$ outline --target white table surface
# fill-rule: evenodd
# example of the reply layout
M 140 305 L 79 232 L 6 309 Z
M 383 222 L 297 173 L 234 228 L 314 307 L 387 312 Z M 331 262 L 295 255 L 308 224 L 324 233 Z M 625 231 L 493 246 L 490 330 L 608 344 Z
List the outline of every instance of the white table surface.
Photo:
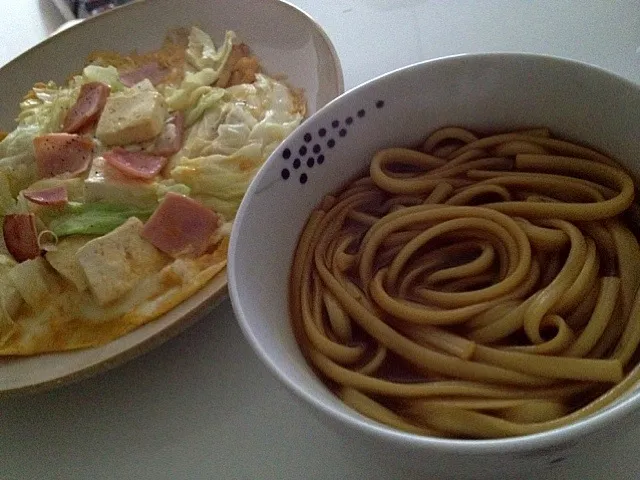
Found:
M 347 443 L 316 416 L 312 416 L 261 364 L 242 336 L 227 301 L 187 331 L 156 350 L 106 374 L 46 393 L 0 401 L 0 479 L 215 479 L 331 479 L 346 478 L 389 479 L 420 478 L 398 458 L 375 459 L 364 444 Z M 422 60 L 455 53 L 485 51 L 526 51 L 559 55 L 594 63 L 640 83 L 640 2 L 524 0 L 505 1 L 347 0 L 298 0 L 293 2 L 313 15 L 331 36 L 342 61 L 347 89 L 389 70 Z M 545 472 L 531 472 L 531 479 L 640 479 L 640 458 L 637 454 L 640 425 L 636 423 L 627 437 L 594 441 L 588 456 L 568 459 Z M 64 20 L 47 0 L 0 0 L 0 65 L 5 63 L 55 30 Z

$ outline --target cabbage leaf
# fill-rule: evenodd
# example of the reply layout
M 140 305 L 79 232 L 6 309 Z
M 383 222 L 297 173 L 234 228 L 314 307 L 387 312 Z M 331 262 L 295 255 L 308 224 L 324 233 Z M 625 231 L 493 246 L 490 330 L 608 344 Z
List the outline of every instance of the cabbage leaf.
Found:
M 232 50 L 233 42 L 235 39 L 235 34 L 231 31 L 227 31 L 222 45 L 217 50 L 210 36 L 196 27 L 192 27 L 188 40 L 188 46 L 186 52 L 187 61 L 196 68 L 200 70 L 206 68 L 210 68 L 217 72 L 218 75 L 226 62 Z
M 131 217 L 136 217 L 145 222 L 156 208 L 138 208 L 127 205 L 108 203 L 89 203 L 69 202 L 60 213 L 51 208 L 50 214 L 55 215 L 48 223 L 48 227 L 56 236 L 61 237 L 72 235 L 104 235 L 118 227 Z
M 115 67 L 111 66 L 104 67 L 96 65 L 89 65 L 84 68 L 81 76 L 74 77 L 74 81 L 79 85 L 92 82 L 100 82 L 109 85 L 112 92 L 120 91 L 127 87 L 120 81 L 120 75 L 118 71 Z

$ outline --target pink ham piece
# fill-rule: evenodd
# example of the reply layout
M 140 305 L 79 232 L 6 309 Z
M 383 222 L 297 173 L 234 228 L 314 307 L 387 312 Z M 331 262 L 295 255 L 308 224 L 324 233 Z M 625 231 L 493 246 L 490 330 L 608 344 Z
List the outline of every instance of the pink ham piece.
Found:
M 181 256 L 191 256 L 196 257 L 202 255 L 212 243 L 214 239 L 221 222 L 220 216 L 194 199 L 171 192 L 166 194 L 165 198 L 143 227 L 141 236 L 147 240 L 160 250 L 175 258 Z
M 65 117 L 63 125 L 63 131 L 69 133 L 75 133 L 89 129 L 97 122 L 103 110 L 110 92 L 110 87 L 104 83 L 98 82 L 91 82 L 81 86 L 78 98 Z
M 40 205 L 53 206 L 57 206 L 66 204 L 68 200 L 67 189 L 63 186 L 59 186 L 40 190 L 28 191 L 23 191 L 22 194 L 27 200 Z
M 167 163 L 166 157 L 151 154 L 142 151 L 136 152 L 130 152 L 121 147 L 117 147 L 112 150 L 105 153 L 103 156 L 107 163 L 125 175 L 134 178 L 149 180 L 157 175 Z
M 128 87 L 131 87 L 136 84 L 145 79 L 149 79 L 152 84 L 156 85 L 164 80 L 168 74 L 169 70 L 160 66 L 157 62 L 150 62 L 132 70 L 120 73 L 120 79 L 123 84 Z
M 34 213 L 20 213 L 18 214 L 8 214 L 4 216 L 3 229 L 3 237 L 9 253 L 13 256 L 16 261 L 20 262 L 40 256 L 40 249 L 38 245 L 38 238 Z
M 153 152 L 158 155 L 169 157 L 179 151 L 182 146 L 184 131 L 184 115 L 181 111 L 177 111 L 165 124 L 162 131 L 157 138 L 153 148 Z
M 40 178 L 47 178 L 66 173 L 75 176 L 85 171 L 88 167 L 92 159 L 94 144 L 90 138 L 80 136 L 75 134 L 61 133 L 52 133 L 34 138 L 33 142 L 37 167 L 37 171 Z

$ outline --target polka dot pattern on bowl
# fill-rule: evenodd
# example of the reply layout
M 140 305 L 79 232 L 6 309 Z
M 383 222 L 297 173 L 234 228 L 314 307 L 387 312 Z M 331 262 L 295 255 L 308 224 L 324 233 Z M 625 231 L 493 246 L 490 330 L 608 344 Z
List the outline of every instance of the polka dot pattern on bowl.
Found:
M 309 179 L 309 173 L 305 169 L 309 170 L 317 166 L 323 165 L 330 155 L 329 151 L 335 147 L 338 140 L 347 136 L 349 128 L 367 115 L 367 108 L 360 108 L 353 114 L 342 119 L 334 118 L 328 126 L 319 128 L 316 132 L 308 131 L 302 137 L 303 143 L 296 147 L 288 146 L 281 152 L 285 165 L 281 172 L 281 178 L 285 180 L 294 179 L 296 174 L 300 184 L 306 184 Z M 382 109 L 385 104 L 385 100 L 377 100 L 374 104 L 375 109 Z

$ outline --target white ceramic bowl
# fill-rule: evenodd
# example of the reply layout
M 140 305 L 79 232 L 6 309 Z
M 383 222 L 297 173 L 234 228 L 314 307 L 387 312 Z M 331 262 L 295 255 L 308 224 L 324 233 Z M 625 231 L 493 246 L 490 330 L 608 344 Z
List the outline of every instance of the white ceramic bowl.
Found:
M 605 435 L 615 433 L 631 410 L 640 406 L 640 392 L 630 393 L 606 410 L 568 427 L 534 435 L 502 440 L 466 441 L 429 438 L 400 432 L 362 416 L 346 406 L 324 386 L 304 360 L 292 334 L 287 307 L 287 285 L 293 251 L 304 223 L 321 198 L 367 167 L 374 151 L 391 146 L 413 146 L 438 127 L 456 125 L 483 131 L 498 131 L 530 126 L 548 126 L 561 137 L 593 145 L 620 160 L 636 174 L 640 173 L 640 86 L 595 67 L 563 59 L 525 54 L 478 54 L 443 58 L 414 65 L 384 75 L 342 95 L 307 121 L 272 155 L 249 189 L 240 209 L 231 237 L 229 275 L 231 297 L 240 326 L 257 354 L 289 388 L 347 433 L 372 440 L 390 455 L 400 453 L 433 475 L 455 478 L 495 478 L 503 474 L 519 474 L 578 453 L 587 437 L 602 429 Z M 291 162 L 300 157 L 302 165 L 296 169 Z M 309 156 L 315 159 L 313 167 L 306 166 Z M 344 120 L 352 116 L 351 126 Z
M 220 43 L 227 29 L 234 30 L 241 41 L 245 42 L 260 59 L 263 67 L 269 75 L 284 74 L 291 86 L 304 89 L 309 115 L 343 92 L 343 78 L 340 64 L 332 44 L 320 26 L 305 13 L 289 4 L 278 0 L 181 0 L 140 0 L 82 22 L 60 32 L 0 68 L 0 87 L 2 94 L 0 105 L 0 129 L 12 129 L 20 100 L 35 82 L 53 80 L 61 83 L 72 73 L 80 71 L 88 54 L 95 50 L 114 50 L 126 53 L 135 50 L 142 52 L 159 48 L 168 31 L 177 27 L 199 26 Z M 186 327 L 226 296 L 226 272 L 214 278 L 202 289 L 170 312 L 116 340 L 100 347 L 56 354 L 41 355 L 22 358 L 0 358 L 0 395 L 33 391 L 79 379 L 117 365 L 160 344 Z

